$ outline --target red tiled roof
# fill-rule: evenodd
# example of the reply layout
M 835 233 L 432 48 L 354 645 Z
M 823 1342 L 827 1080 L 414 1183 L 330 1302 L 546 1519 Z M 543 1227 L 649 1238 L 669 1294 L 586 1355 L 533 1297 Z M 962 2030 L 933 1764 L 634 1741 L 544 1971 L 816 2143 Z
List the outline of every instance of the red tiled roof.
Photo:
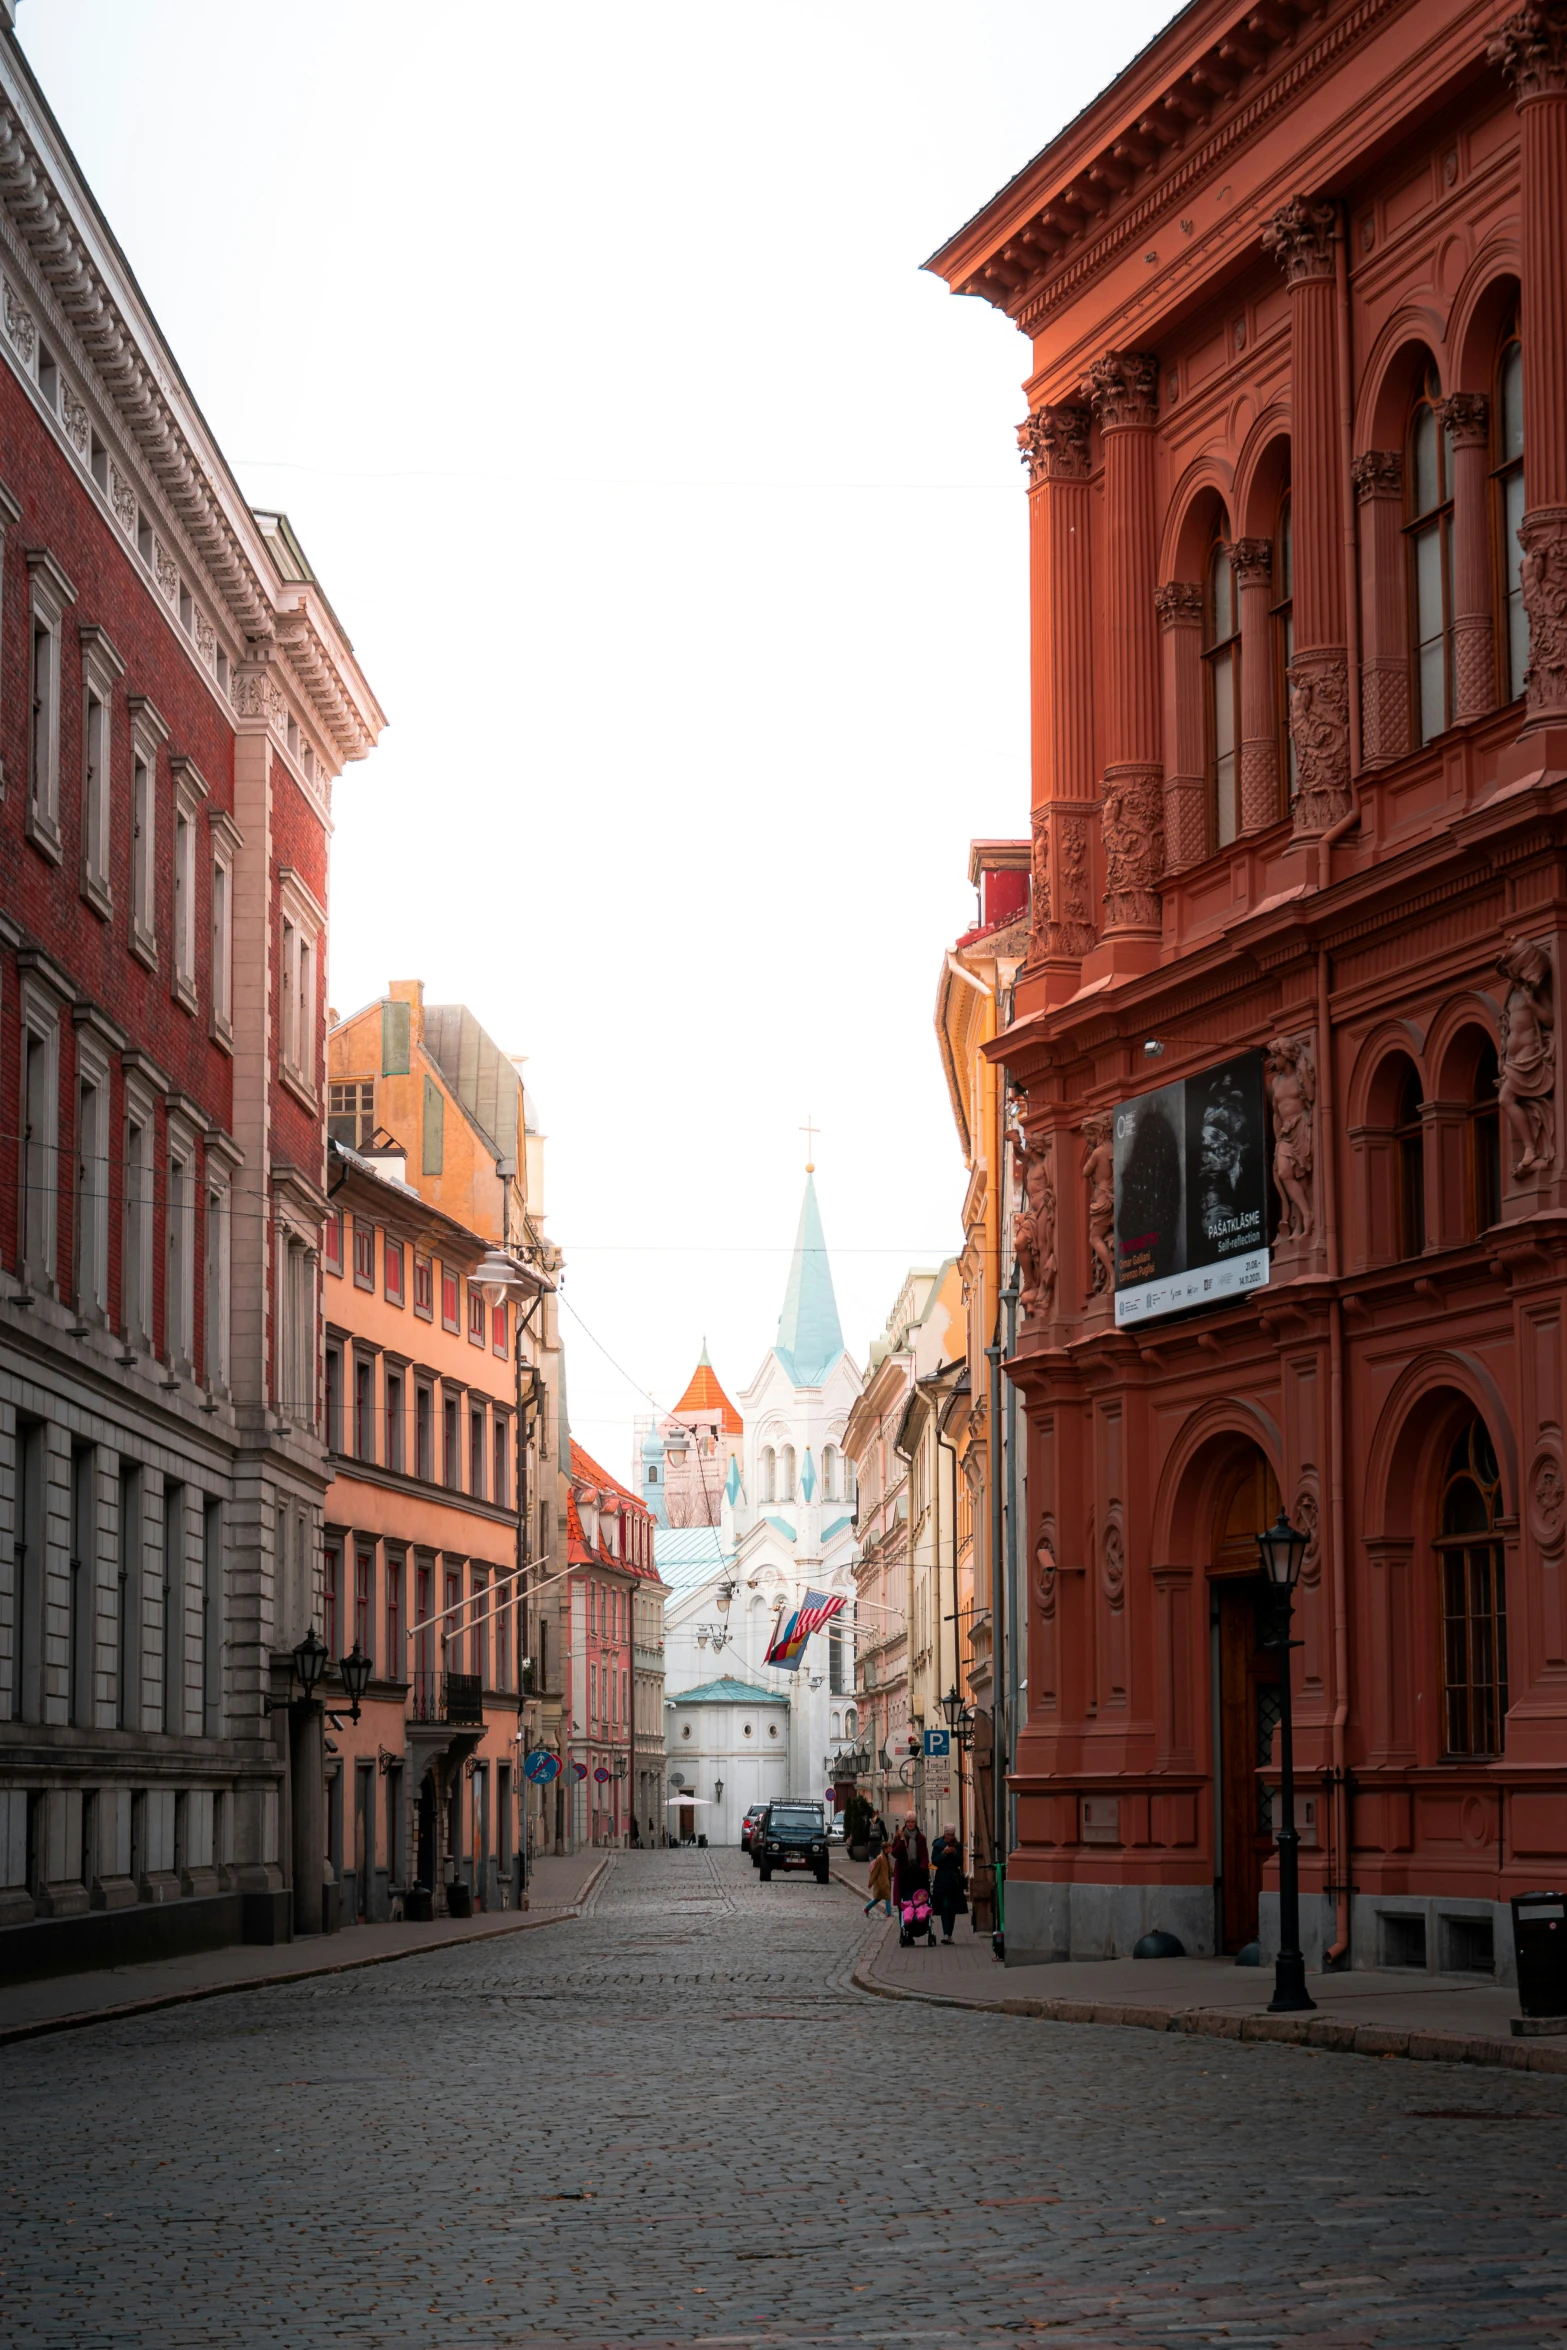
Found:
M 723 1432 L 739 1436 L 743 1433 L 743 1420 L 721 1386 L 711 1365 L 706 1359 L 705 1354 L 693 1373 L 685 1391 L 674 1408 L 674 1415 L 720 1412 Z
M 616 1505 L 653 1525 L 653 1514 L 633 1493 L 605 1470 L 573 1439 L 570 1445 L 571 1480 L 567 1490 L 567 1564 L 573 1566 L 606 1565 L 656 1583 L 659 1578 L 651 1556 L 652 1542 L 648 1541 L 649 1559 L 645 1565 L 617 1556 L 601 1543 L 596 1547 L 588 1541 L 576 1496 L 580 1487 L 600 1507 Z

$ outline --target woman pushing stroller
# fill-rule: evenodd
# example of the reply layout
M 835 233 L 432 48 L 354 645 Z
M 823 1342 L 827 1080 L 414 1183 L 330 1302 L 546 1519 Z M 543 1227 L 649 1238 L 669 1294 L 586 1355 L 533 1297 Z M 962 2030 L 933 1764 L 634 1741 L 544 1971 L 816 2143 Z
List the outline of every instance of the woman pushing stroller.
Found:
M 906 1944 L 918 1938 L 931 1937 L 930 1868 L 929 1846 L 913 1814 L 906 1816 L 901 1831 L 891 1847 L 894 1901 L 900 1918 L 900 1941 Z

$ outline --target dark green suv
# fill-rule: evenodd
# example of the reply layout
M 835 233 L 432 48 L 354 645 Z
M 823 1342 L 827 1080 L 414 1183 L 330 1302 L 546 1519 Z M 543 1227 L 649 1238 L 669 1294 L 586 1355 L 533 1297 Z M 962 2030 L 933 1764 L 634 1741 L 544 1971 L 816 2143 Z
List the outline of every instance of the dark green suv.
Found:
M 820 1885 L 828 1883 L 829 1859 L 825 1814 L 821 1805 L 792 1799 L 773 1801 L 752 1838 L 762 1881 L 767 1883 L 775 1870 L 810 1869 Z

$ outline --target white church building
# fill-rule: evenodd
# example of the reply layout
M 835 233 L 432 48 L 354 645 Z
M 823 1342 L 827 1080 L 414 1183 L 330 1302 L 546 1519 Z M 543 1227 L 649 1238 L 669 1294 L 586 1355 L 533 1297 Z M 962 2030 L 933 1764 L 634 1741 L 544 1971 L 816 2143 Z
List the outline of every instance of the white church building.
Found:
M 729 1460 L 720 1524 L 655 1531 L 655 1558 L 669 1593 L 665 1609 L 666 1756 L 672 1802 L 665 1819 L 705 1834 L 712 1844 L 736 1844 L 746 1808 L 784 1794 L 821 1800 L 830 1789 L 832 1754 L 855 1743 L 853 1610 L 854 1500 L 842 1436 L 862 1380 L 845 1348 L 813 1179 L 809 1172 L 777 1335 L 750 1385 L 739 1396 L 744 1431 Z M 762 1661 L 777 1629 L 809 1589 L 845 1596 L 845 1612 L 809 1642 L 798 1670 L 771 1668 Z

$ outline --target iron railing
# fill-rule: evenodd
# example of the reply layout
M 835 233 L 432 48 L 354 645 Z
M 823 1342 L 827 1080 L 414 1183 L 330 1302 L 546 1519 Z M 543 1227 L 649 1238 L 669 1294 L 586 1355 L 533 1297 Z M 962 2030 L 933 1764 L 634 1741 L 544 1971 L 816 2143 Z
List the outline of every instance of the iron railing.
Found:
M 483 1727 L 482 1681 L 479 1675 L 419 1671 L 414 1674 L 412 1696 L 414 1722 Z

